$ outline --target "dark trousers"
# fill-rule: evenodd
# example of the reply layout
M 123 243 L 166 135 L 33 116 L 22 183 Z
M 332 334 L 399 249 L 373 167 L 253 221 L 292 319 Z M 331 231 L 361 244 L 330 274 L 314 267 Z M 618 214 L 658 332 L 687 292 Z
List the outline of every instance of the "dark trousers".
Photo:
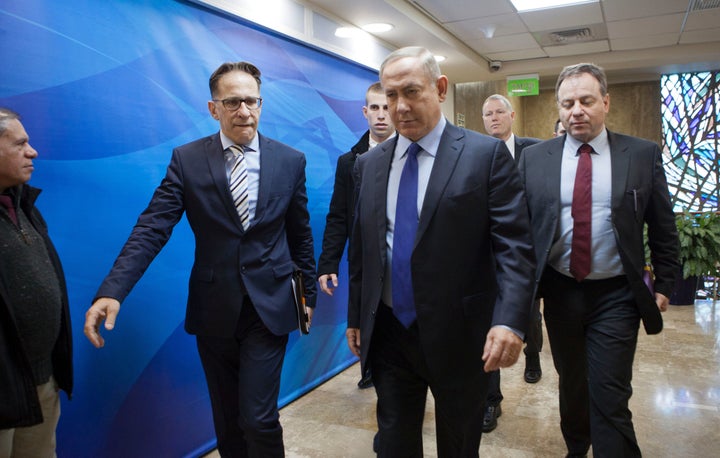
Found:
M 482 430 L 483 408 L 487 386 L 487 376 L 481 371 L 474 371 L 474 375 L 443 383 L 433 382 L 428 370 L 420 342 L 416 323 L 407 329 L 395 318 L 390 307 L 379 305 L 368 359 L 372 368 L 373 380 L 377 395 L 378 447 L 377 453 L 380 458 L 423 458 L 422 429 L 428 387 L 432 391 L 435 402 L 435 417 L 437 436 L 437 457 L 442 458 L 456 458 L 477 457 Z
M 486 407 L 491 406 L 497 407 L 501 403 L 504 398 L 501 391 L 500 383 L 501 381 L 500 370 L 489 372 L 488 377 L 488 389 L 486 401 Z
M 540 307 L 540 300 L 535 300 L 533 303 L 533 309 L 531 315 L 531 319 L 525 340 L 526 344 L 524 351 L 528 363 L 530 363 L 529 368 L 536 369 L 531 365 L 537 362 L 539 367 L 539 353 L 542 349 L 543 344 L 542 321 L 542 315 L 539 309 Z
M 542 327 L 542 316 L 539 310 L 539 300 L 533 301 L 533 308 L 531 316 L 531 322 L 527 333 L 525 337 L 526 345 L 524 349 L 528 367 L 532 369 L 539 369 L 539 353 L 542 349 L 543 342 Z M 504 398 L 501 391 L 501 379 L 500 370 L 490 372 L 489 377 L 488 392 L 486 402 L 486 407 L 491 406 L 498 407 Z
M 275 336 L 263 324 L 251 302 L 246 297 L 234 338 L 225 338 L 206 336 L 197 336 L 197 344 L 209 391 L 217 440 L 218 451 L 223 458 L 269 458 L 284 457 L 284 445 L 277 404 L 280 386 L 280 377 L 288 336 Z
M 636 348 L 640 317 L 633 294 L 625 276 L 602 280 L 586 280 L 580 283 L 549 268 L 543 275 L 544 313 L 554 364 L 559 376 L 559 399 L 562 431 L 569 454 L 585 454 L 592 443 L 594 457 L 641 457 L 634 430 L 628 405 L 632 392 L 631 382 L 633 361 Z

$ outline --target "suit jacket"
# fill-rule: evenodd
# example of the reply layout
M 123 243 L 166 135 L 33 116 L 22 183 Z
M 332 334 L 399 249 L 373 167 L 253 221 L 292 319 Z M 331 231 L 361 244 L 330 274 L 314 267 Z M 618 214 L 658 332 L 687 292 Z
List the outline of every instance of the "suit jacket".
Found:
M 648 224 L 648 239 L 655 276 L 655 290 L 669 297 L 673 289 L 675 277 L 679 269 L 679 247 L 676 225 L 663 168 L 661 151 L 655 143 L 629 136 L 608 132 L 608 138 L 611 152 L 612 193 L 611 202 L 611 216 L 618 249 L 624 270 L 634 294 L 647 334 L 659 333 L 662 329 L 662 317 L 653 297 L 642 280 L 642 271 L 646 262 L 643 238 L 643 225 Z M 520 171 L 527 194 L 537 261 L 536 280 L 540 282 L 554 238 L 560 215 L 560 172 L 565 135 L 541 143 L 525 149 L 521 160 Z M 542 293 L 542 283 L 538 289 Z
M 355 183 L 353 175 L 353 169 L 357 156 L 369 150 L 370 131 L 366 131 L 359 141 L 352 147 L 350 151 L 340 156 L 337 162 L 333 192 L 327 217 L 322 244 L 322 251 L 318 263 L 318 275 L 339 273 L 339 264 L 352 228 L 355 205 Z
M 297 328 L 297 318 L 291 293 L 291 275 L 296 266 L 303 271 L 309 307 L 315 307 L 315 290 L 314 255 L 305 184 L 305 158 L 302 153 L 274 140 L 260 135 L 260 170 L 258 199 L 255 216 L 247 230 L 243 229 L 228 186 L 222 144 L 218 133 L 176 148 L 164 178 L 138 221 L 109 274 L 99 288 L 96 297 L 110 297 L 123 300 L 170 237 L 173 228 L 185 212 L 195 237 L 195 258 L 190 277 L 185 326 L 187 333 L 228 337 L 234 334 L 245 293 L 249 296 L 264 324 L 276 335 L 284 335 Z
M 514 160 L 517 166 L 519 165 L 523 150 L 527 147 L 541 142 L 541 140 L 537 138 L 529 137 L 521 137 L 515 136 L 515 151 Z
M 501 324 L 526 332 L 533 296 L 534 256 L 529 231 L 526 203 L 516 167 L 504 143 L 491 137 L 448 124 L 442 135 L 424 199 L 411 262 L 412 277 L 420 340 L 431 375 L 438 382 L 449 382 L 482 372 L 483 363 L 481 359 L 487 333 L 491 325 Z M 381 300 L 386 262 L 386 206 L 389 171 L 397 138 L 379 145 L 358 158 L 356 164 L 360 186 L 350 253 L 350 282 L 348 326 L 361 330 L 361 359 L 364 371 L 372 337 L 376 312 Z

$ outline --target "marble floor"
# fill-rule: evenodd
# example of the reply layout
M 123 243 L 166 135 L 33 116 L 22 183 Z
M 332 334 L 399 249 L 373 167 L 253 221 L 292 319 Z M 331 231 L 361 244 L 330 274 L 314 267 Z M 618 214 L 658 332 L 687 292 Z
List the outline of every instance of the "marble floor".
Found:
M 631 409 L 640 446 L 645 457 L 720 457 L 720 301 L 696 301 L 695 306 L 671 306 L 664 315 L 665 329 L 660 335 L 648 336 L 641 330 L 635 364 Z M 376 427 L 374 389 L 360 390 L 356 387 L 360 369 L 354 365 L 281 410 L 287 458 L 304 458 L 373 457 L 372 441 Z M 481 457 L 500 458 L 562 457 L 566 453 L 559 428 L 557 392 L 557 379 L 548 347 L 541 354 L 543 378 L 533 386 L 523 381 L 524 360 L 511 368 L 502 370 L 503 412 L 497 429 L 482 436 Z M 429 396 L 424 431 L 425 457 L 436 457 L 432 400 Z M 218 458 L 217 452 L 211 452 L 205 458 Z

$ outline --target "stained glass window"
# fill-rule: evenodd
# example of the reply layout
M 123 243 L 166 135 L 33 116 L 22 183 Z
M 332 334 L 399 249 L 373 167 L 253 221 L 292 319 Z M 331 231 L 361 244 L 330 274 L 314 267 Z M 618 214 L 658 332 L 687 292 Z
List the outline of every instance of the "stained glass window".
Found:
M 675 211 L 679 212 L 685 209 L 692 211 L 718 211 L 718 163 L 720 124 L 720 71 L 662 75 L 661 83 L 663 143 L 664 160 L 666 173 Z

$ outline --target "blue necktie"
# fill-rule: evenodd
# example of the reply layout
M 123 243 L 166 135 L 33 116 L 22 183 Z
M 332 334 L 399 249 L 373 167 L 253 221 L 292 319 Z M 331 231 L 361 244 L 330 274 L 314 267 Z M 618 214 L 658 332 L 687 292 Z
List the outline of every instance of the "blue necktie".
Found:
M 393 313 L 407 329 L 416 318 L 413 288 L 412 283 L 411 258 L 418 225 L 417 199 L 418 193 L 418 171 L 417 154 L 421 149 L 417 143 L 412 143 L 407 151 L 407 157 L 401 175 L 397 198 L 396 211 L 393 237 L 392 260 L 392 289 Z

